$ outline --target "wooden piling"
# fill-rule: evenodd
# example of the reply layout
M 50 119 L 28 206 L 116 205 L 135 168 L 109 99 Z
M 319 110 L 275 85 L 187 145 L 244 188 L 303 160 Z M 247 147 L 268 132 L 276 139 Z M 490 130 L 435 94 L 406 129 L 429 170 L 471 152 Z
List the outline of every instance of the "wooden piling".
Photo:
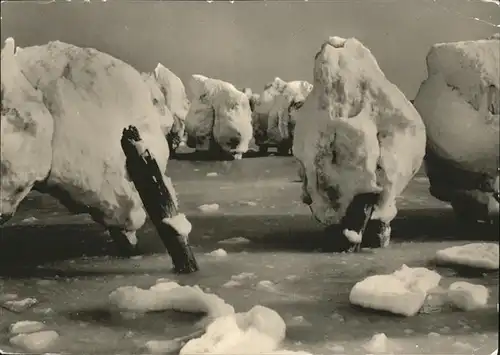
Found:
M 167 218 L 171 218 L 178 215 L 177 208 L 172 195 L 165 184 L 162 173 L 157 163 L 148 150 L 143 148 L 142 143 L 143 143 L 137 128 L 132 125 L 122 131 L 121 145 L 126 158 L 126 166 L 129 176 L 136 188 L 144 205 L 146 211 L 154 225 L 172 260 L 175 272 L 180 273 L 191 273 L 199 270 L 196 259 L 187 240 L 187 236 L 181 236 L 178 231 L 169 224 L 164 221 Z

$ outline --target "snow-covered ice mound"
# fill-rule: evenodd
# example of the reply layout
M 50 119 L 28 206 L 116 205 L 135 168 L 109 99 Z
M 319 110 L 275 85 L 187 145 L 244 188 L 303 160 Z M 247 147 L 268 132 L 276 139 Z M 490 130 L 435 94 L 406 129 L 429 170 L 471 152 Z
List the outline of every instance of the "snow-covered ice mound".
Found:
M 123 230 L 131 242 L 135 242 L 135 231 L 143 225 L 146 215 L 137 191 L 127 178 L 124 155 L 120 143 L 123 129 L 131 125 L 137 126 L 146 147 L 156 159 L 162 172 L 166 170 L 169 151 L 163 128 L 169 124 L 152 103 L 150 90 L 138 71 L 120 60 L 91 48 L 83 48 L 57 41 L 45 45 L 14 49 L 14 39 L 8 39 L 2 51 L 2 93 L 1 158 L 6 171 L 2 174 L 1 203 L 2 213 L 12 213 L 35 182 L 44 182 L 37 187 L 52 194 L 73 211 L 90 213 L 96 222 Z M 171 193 L 175 196 L 172 184 L 165 178 Z
M 143 79 L 149 90 L 152 104 L 158 111 L 161 116 L 163 116 L 163 119 L 161 123 L 163 133 L 168 136 L 172 130 L 174 125 L 174 120 L 173 116 L 171 112 L 168 108 L 166 103 L 166 99 L 164 94 L 161 90 L 153 74 L 143 73 L 140 75 Z
M 292 145 L 293 135 L 295 124 L 296 112 L 302 105 L 312 89 L 312 85 L 306 81 L 294 81 L 286 82 L 277 76 L 273 81 L 267 84 L 255 104 L 252 116 L 255 143 L 264 150 L 267 145 L 278 145 L 286 154 Z
M 1 135 L 0 144 L 0 156 L 2 164 L 2 173 L 0 177 L 0 222 L 6 221 L 16 210 L 19 204 L 31 189 L 34 183 L 42 181 L 48 176 L 52 162 L 52 146 L 51 142 L 54 132 L 54 123 L 50 113 L 45 106 L 42 93 L 31 85 L 21 71 L 21 68 L 16 60 L 14 39 L 8 38 L 1 52 L 1 103 L 2 107 L 0 131 Z
M 172 114 L 172 125 L 168 132 L 168 137 L 175 140 L 173 148 L 177 148 L 184 138 L 185 128 L 185 121 L 190 105 L 183 82 L 170 70 L 159 62 L 152 74 L 143 74 L 144 79 L 150 87 L 152 92 L 152 99 L 155 106 L 159 109 L 162 114 L 165 110 Z
M 186 118 L 186 131 L 188 138 L 187 145 L 198 150 L 215 150 L 219 149 L 239 157 L 248 150 L 252 135 L 251 112 L 250 103 L 247 96 L 228 82 L 199 75 L 193 75 L 189 83 L 192 96 L 190 108 Z
M 385 311 L 406 316 L 412 316 L 418 313 L 418 312 L 424 304 L 428 291 L 438 286 L 441 279 L 440 275 L 434 271 L 421 267 L 411 268 L 403 264 L 400 269 L 391 274 L 370 276 L 355 284 L 350 293 L 349 299 L 352 304 L 372 309 Z
M 489 39 L 481 40 L 434 44 L 427 55 L 427 65 L 428 77 L 421 85 L 414 103 L 426 126 L 428 139 L 428 149 L 425 164 L 431 186 L 430 191 L 433 196 L 443 201 L 450 202 L 461 219 L 484 220 L 498 215 L 499 207 L 498 197 L 499 189 L 498 185 L 500 144 L 499 134 L 500 106 L 500 36 L 494 36 Z
M 437 251 L 436 256 L 436 262 L 439 264 L 452 264 L 466 266 L 475 268 L 495 270 L 499 270 L 499 247 L 498 243 L 472 243 L 461 246 L 457 246 L 451 247 Z
M 155 78 L 161 90 L 165 97 L 167 107 L 172 113 L 174 120 L 173 130 L 180 138 L 184 138 L 185 124 L 185 120 L 189 109 L 190 103 L 188 99 L 184 85 L 180 78 L 176 76 L 173 72 L 160 63 L 159 63 L 154 71 Z
M 425 127 L 417 111 L 400 90 L 385 77 L 372 53 L 355 38 L 330 37 L 322 46 L 315 58 L 313 88 L 297 115 L 293 147 L 293 153 L 299 162 L 303 184 L 302 200 L 309 205 L 317 220 L 327 225 L 337 224 L 341 222 L 355 196 L 367 194 L 378 194 L 372 218 L 388 225 L 397 214 L 396 198 L 404 189 L 420 167 L 425 153 Z
M 175 282 L 160 282 L 147 289 L 142 289 L 135 286 L 126 286 L 118 288 L 109 295 L 109 301 L 112 306 L 120 310 L 141 313 L 165 310 L 174 310 L 195 313 L 205 313 L 211 318 L 222 316 L 234 313 L 234 308 L 216 295 L 206 293 L 198 286 L 182 286 Z
M 249 99 L 250 107 L 252 112 L 254 111 L 256 106 L 258 103 L 260 96 L 261 95 L 252 92 L 251 88 L 245 88 L 241 90 L 247 97 Z

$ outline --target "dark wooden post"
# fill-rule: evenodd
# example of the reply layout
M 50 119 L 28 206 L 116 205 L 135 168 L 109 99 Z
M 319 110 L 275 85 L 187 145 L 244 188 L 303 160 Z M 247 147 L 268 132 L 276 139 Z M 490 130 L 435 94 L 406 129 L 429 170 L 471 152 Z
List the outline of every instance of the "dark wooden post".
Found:
M 173 227 L 162 221 L 166 218 L 170 218 L 176 216 L 178 212 L 170 192 L 164 182 L 163 175 L 160 170 L 157 163 L 148 150 L 140 148 L 141 138 L 137 128 L 132 125 L 122 131 L 121 145 L 126 158 L 126 167 L 130 178 L 134 184 L 140 196 L 146 211 L 154 225 L 168 252 L 172 260 L 175 272 L 180 273 L 191 273 L 199 270 L 197 262 L 187 240 L 186 236 L 181 236 Z

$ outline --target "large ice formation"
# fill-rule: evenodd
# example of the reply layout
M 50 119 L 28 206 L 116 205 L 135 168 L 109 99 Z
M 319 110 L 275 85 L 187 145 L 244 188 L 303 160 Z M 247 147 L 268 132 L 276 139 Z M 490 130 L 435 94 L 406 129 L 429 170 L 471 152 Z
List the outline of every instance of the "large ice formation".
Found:
M 136 244 L 135 231 L 143 225 L 146 216 L 139 195 L 127 177 L 125 159 L 120 143 L 122 130 L 130 125 L 137 127 L 146 147 L 156 159 L 162 172 L 166 171 L 169 150 L 165 135 L 172 118 L 169 114 L 163 115 L 156 109 L 151 100 L 151 91 L 139 72 L 124 62 L 91 48 L 82 48 L 58 41 L 39 46 L 15 49 L 14 39 L 8 38 L 1 54 L 2 77 L 1 166 L 0 206 L 2 215 L 14 213 L 20 202 L 32 188 L 52 194 L 73 212 L 90 213 L 93 219 L 109 228 L 121 231 L 131 244 Z M 175 193 L 166 175 L 165 180 L 174 197 Z
M 431 186 L 430 191 L 433 196 L 443 201 L 450 202 L 461 220 L 487 220 L 498 218 L 499 208 L 499 163 L 500 73 L 500 36 L 496 35 L 486 40 L 481 40 L 434 44 L 427 55 L 427 65 L 428 77 L 422 84 L 415 99 L 415 105 L 425 123 L 427 132 L 427 152 L 425 164 Z
M 350 214 L 363 214 L 364 205 L 347 213 L 355 197 L 370 196 L 373 212 L 367 228 L 371 225 L 386 226 L 378 230 L 386 236 L 390 231 L 387 226 L 397 214 L 396 198 L 404 189 L 421 166 L 425 150 L 425 127 L 417 111 L 400 90 L 386 78 L 370 51 L 354 38 L 345 39 L 331 36 L 322 46 L 315 58 L 313 89 L 297 115 L 293 147 L 293 153 L 299 162 L 303 184 L 303 201 L 308 204 L 315 218 L 326 225 L 342 224 Z M 355 230 L 343 230 L 346 237 L 360 232 Z
M 210 150 L 230 153 L 236 158 L 240 158 L 243 153 L 247 152 L 252 136 L 251 113 L 250 103 L 247 95 L 236 88 L 230 83 L 196 74 L 192 76 L 189 84 L 191 89 L 192 97 L 190 109 L 186 118 L 186 131 L 188 138 L 187 145 L 198 150 Z
M 252 120 L 253 125 L 255 142 L 259 147 L 261 151 L 266 151 L 269 146 L 278 146 L 279 151 L 284 154 L 288 154 L 292 146 L 293 140 L 293 134 L 295 126 L 296 112 L 302 105 L 312 89 L 312 85 L 306 81 L 293 81 L 287 82 L 276 76 L 274 80 L 266 85 L 263 91 L 256 100 Z

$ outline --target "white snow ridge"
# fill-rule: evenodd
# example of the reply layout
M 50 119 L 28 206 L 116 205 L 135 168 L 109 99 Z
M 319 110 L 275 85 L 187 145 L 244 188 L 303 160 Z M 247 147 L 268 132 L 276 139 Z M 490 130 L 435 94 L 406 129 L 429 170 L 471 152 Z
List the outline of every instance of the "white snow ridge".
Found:
M 242 313 L 235 313 L 234 308 L 216 295 L 204 293 L 199 286 L 181 286 L 174 282 L 160 282 L 148 289 L 143 289 L 133 286 L 127 286 L 118 288 L 109 295 L 109 300 L 112 306 L 120 310 L 136 312 L 147 312 L 171 309 L 185 312 L 206 313 L 210 322 L 204 332 L 186 337 L 169 340 L 155 340 L 149 341 L 144 345 L 149 351 L 154 353 L 158 352 L 163 353 L 179 349 L 184 342 L 188 340 L 180 351 L 179 355 L 212 354 L 229 354 L 233 355 L 252 354 L 267 354 L 312 355 L 306 352 L 296 352 L 279 349 L 285 337 L 286 327 L 285 322 L 278 313 L 271 309 L 258 305 L 253 307 L 250 311 Z

